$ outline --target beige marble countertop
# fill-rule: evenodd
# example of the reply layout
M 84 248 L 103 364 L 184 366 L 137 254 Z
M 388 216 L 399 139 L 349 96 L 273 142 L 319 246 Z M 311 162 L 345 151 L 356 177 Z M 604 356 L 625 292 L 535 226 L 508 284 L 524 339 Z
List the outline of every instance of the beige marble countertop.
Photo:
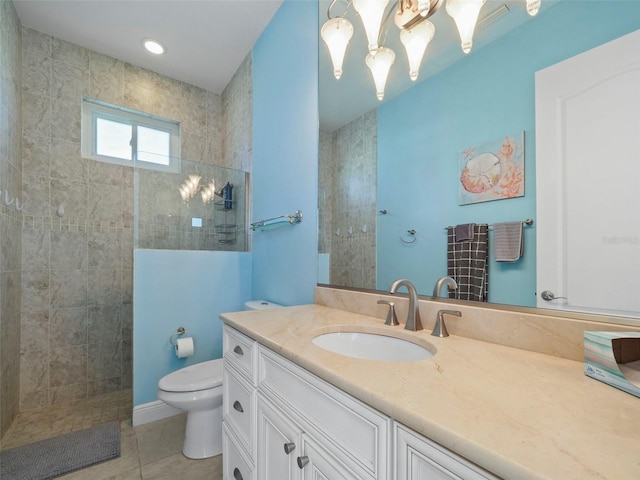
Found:
M 430 335 L 430 330 L 407 332 L 402 326 L 386 327 L 380 319 L 318 305 L 306 305 L 279 309 L 228 313 L 221 315 L 224 322 L 376 409 L 497 475 L 506 479 L 606 479 L 611 480 L 640 479 L 640 399 L 584 375 L 583 363 L 453 335 L 442 339 Z M 431 359 L 412 362 L 380 362 L 348 358 L 317 347 L 310 340 L 320 333 L 349 330 L 366 331 L 411 339 L 437 351 Z

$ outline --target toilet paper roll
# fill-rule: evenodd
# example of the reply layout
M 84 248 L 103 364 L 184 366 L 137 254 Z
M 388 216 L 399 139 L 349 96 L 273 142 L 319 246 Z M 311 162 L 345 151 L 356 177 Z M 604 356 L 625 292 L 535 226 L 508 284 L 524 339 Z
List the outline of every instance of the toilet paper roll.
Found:
M 183 337 L 185 338 L 180 338 L 176 340 L 176 344 L 175 348 L 177 357 L 179 358 L 183 358 L 191 356 L 194 354 L 194 342 L 192 337 Z

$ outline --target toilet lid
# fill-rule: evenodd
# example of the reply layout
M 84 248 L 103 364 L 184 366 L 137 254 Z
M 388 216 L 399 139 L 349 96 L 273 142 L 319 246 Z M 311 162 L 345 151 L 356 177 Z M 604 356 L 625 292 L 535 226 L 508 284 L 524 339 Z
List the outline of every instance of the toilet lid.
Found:
M 158 384 L 159 389 L 171 392 L 187 392 L 203 390 L 215 387 L 222 384 L 223 370 L 223 359 L 218 359 L 195 364 L 181 369 L 171 373 L 161 378 Z

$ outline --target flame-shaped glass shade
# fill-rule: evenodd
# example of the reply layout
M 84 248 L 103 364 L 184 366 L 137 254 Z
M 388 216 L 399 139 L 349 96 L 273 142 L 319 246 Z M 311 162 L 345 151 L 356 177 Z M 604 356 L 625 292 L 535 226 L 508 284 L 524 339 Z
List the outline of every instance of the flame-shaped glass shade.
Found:
M 538 12 L 540 8 L 541 4 L 541 0 L 526 0 L 526 7 L 527 13 L 531 16 L 535 16 Z
M 412 81 L 414 81 L 418 78 L 420 66 L 427 47 L 429 43 L 433 38 L 436 29 L 430 21 L 424 20 L 409 30 L 401 30 L 400 35 L 400 39 L 406 50 L 409 63 L 409 74 Z
M 395 53 L 391 49 L 381 46 L 380 46 L 375 55 L 367 54 L 366 59 L 366 63 L 372 73 L 376 89 L 377 98 L 381 101 L 384 97 L 384 91 L 389 71 L 395 60 Z
M 461 48 L 466 55 L 471 51 L 474 31 L 481 7 L 482 7 L 487 0 L 447 0 L 446 7 L 447 13 L 454 19 L 460 35 L 461 41 Z
M 378 48 L 378 39 L 380 28 L 385 10 L 390 0 L 353 0 L 353 5 L 356 11 L 359 15 L 361 19 L 367 36 L 369 53 L 374 56 Z
M 354 29 L 352 23 L 348 20 L 340 17 L 336 17 L 329 20 L 321 27 L 321 35 L 329 50 L 334 70 L 334 75 L 336 79 L 340 79 L 342 75 L 342 66 L 346 49 L 350 40 L 353 35 Z

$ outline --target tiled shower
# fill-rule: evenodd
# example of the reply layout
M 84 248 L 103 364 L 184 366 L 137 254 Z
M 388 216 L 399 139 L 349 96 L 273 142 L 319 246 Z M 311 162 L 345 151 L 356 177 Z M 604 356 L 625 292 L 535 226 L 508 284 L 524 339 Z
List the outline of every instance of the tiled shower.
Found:
M 0 241 L 2 247 L 0 333 L 0 434 L 5 432 L 18 411 L 85 398 L 132 387 L 132 316 L 133 248 L 245 250 L 247 246 L 245 207 L 247 174 L 251 164 L 251 55 L 247 57 L 223 93 L 212 93 L 21 26 L 11 2 L 2 1 L 0 57 L 2 109 L 0 188 L 19 198 L 22 209 L 1 206 Z M 88 97 L 180 121 L 182 134 L 182 174 L 168 174 L 83 159 L 80 155 L 80 117 L 82 97 Z M 194 171 L 205 180 L 234 183 L 234 208 L 217 210 L 215 205 L 182 204 L 178 190 L 181 180 Z M 236 227 L 234 238 L 219 235 L 220 225 Z M 195 216 L 202 219 L 202 226 L 194 226 L 190 220 Z
M 330 257 L 330 283 L 349 287 L 376 289 L 376 223 L 378 214 L 376 210 L 377 184 L 377 120 L 376 113 L 374 109 L 332 133 L 320 132 L 319 153 L 319 253 L 328 253 Z

